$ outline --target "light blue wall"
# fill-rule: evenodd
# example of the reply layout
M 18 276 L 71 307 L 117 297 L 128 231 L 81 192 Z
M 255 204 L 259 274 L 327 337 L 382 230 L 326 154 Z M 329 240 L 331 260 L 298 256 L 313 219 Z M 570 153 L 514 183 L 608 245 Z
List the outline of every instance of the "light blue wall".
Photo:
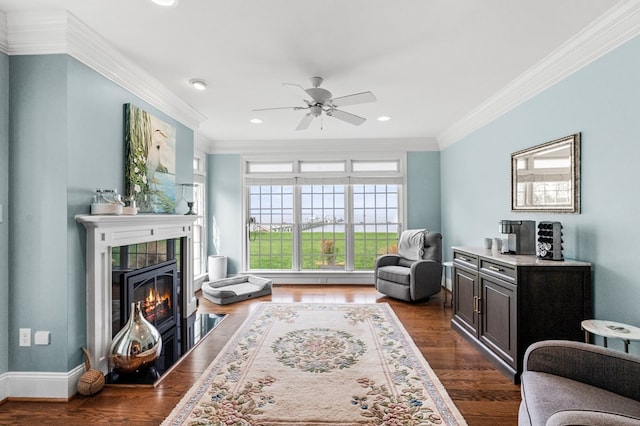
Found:
M 51 331 L 51 345 L 23 347 L 9 345 L 9 370 L 66 372 L 82 363 L 81 347 L 86 346 L 85 229 L 74 221 L 74 215 L 88 213 L 92 195 L 97 187 L 124 189 L 124 136 L 123 103 L 133 103 L 177 127 L 176 182 L 192 182 L 193 131 L 187 128 L 134 96 L 119 86 L 66 55 L 44 55 L 40 56 L 11 56 L 10 61 L 10 151 L 11 165 L 9 186 L 11 225 L 9 265 L 9 337 L 11 342 L 18 342 L 18 327 Z
M 0 225 L 0 374 L 8 372 L 8 329 L 9 293 L 8 254 L 9 235 L 8 210 L 9 151 L 9 118 L 8 114 L 9 102 L 9 59 L 7 55 L 0 53 L 0 204 L 2 208 L 2 221 Z
M 441 210 L 440 201 L 441 197 L 440 168 L 440 151 L 422 151 L 420 152 L 408 152 L 407 157 L 407 186 L 406 190 L 407 204 L 407 224 L 406 229 L 420 229 L 424 228 L 436 232 L 441 232 Z
M 50 331 L 52 335 L 51 345 L 24 347 L 12 344 L 9 349 L 9 366 L 11 371 L 36 371 L 39 367 L 49 371 L 67 371 L 67 358 L 61 355 L 67 353 L 68 324 L 67 315 L 73 312 L 66 299 L 68 293 L 66 239 L 67 210 L 66 205 L 67 159 L 66 58 L 62 56 L 49 56 L 44 59 L 26 56 L 10 58 L 10 183 L 9 214 L 11 218 L 9 267 L 10 289 L 9 335 L 12 342 L 18 342 L 18 328 Z
M 640 283 L 636 269 L 638 253 L 640 202 L 637 182 L 640 151 L 640 38 L 636 38 L 591 64 L 442 152 L 442 214 L 446 248 L 455 245 L 481 245 L 482 238 L 499 234 L 497 224 L 500 219 L 558 220 L 563 223 L 565 257 L 593 262 L 594 317 L 629 323 L 639 327 Z M 582 133 L 582 213 L 578 215 L 514 213 L 510 212 L 510 153 L 577 132 Z M 620 341 L 610 341 L 610 345 L 621 347 Z M 447 249 L 447 258 L 451 258 L 451 251 Z M 640 349 L 631 345 L 637 353 Z
M 208 235 L 208 255 L 222 255 L 227 256 L 227 271 L 228 275 L 236 274 L 242 271 L 242 228 L 244 221 L 242 209 L 242 192 L 241 160 L 238 154 L 216 154 L 207 156 L 207 172 L 208 202 L 207 209 L 208 213 L 207 224 L 209 230 Z

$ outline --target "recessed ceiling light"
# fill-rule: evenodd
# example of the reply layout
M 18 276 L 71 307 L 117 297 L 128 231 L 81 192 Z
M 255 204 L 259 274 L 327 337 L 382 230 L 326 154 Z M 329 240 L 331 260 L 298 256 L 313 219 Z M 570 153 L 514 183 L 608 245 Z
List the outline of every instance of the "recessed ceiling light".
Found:
M 177 6 L 179 0 L 152 0 L 155 4 L 166 7 L 170 7 Z
M 198 79 L 191 79 L 189 82 L 195 89 L 200 90 L 206 90 L 207 86 L 207 84 L 204 80 Z
M 392 118 L 388 116 L 381 116 L 377 118 L 377 120 L 383 122 L 388 121 Z
M 256 124 L 262 124 L 263 122 L 263 120 L 256 118 L 254 118 L 250 120 L 251 123 Z

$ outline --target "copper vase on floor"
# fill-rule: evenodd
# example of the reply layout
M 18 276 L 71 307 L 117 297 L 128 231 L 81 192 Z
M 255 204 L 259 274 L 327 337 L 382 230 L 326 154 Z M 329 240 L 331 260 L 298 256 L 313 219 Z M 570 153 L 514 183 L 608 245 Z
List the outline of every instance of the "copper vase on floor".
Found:
M 162 347 L 162 339 L 160 334 L 156 328 L 148 321 L 144 317 L 141 310 L 141 301 L 132 303 L 131 314 L 126 324 L 115 336 L 110 347 L 109 356 L 109 367 L 123 373 L 132 373 L 145 366 L 150 366 L 159 357 Z

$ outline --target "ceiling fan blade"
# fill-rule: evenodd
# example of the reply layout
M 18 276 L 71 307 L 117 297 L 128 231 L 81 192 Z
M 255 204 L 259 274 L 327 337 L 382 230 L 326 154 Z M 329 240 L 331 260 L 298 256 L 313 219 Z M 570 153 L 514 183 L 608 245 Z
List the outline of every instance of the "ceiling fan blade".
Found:
M 335 109 L 331 109 L 326 112 L 327 115 L 349 123 L 355 125 L 359 125 L 365 122 L 366 120 L 365 118 L 343 111 Z
M 329 103 L 336 107 L 359 104 L 363 103 L 376 102 L 377 99 L 373 93 L 369 91 L 363 92 L 344 96 L 331 99 Z
M 305 107 L 295 106 L 292 106 L 288 107 L 283 107 L 267 108 L 253 109 L 252 111 L 256 112 L 257 111 L 277 110 L 284 109 L 291 109 L 295 110 L 306 109 Z
M 314 117 L 311 113 L 307 113 L 302 119 L 296 128 L 296 130 L 304 130 L 308 128 Z
M 308 101 L 306 100 L 311 100 L 310 96 L 309 95 L 306 91 L 304 87 L 298 84 L 292 83 L 281 83 L 285 86 L 294 86 L 300 88 L 300 89 L 304 94 L 303 100 Z

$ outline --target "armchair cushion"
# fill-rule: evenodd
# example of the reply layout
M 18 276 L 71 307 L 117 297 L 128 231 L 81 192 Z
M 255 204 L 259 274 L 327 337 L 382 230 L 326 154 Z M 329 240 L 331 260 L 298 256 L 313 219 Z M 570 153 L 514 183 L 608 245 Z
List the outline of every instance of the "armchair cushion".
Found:
M 387 266 L 379 269 L 378 276 L 380 279 L 397 283 L 402 284 L 409 286 L 410 282 L 410 273 L 411 269 L 407 267 L 403 266 L 397 266 L 393 265 L 391 266 Z

